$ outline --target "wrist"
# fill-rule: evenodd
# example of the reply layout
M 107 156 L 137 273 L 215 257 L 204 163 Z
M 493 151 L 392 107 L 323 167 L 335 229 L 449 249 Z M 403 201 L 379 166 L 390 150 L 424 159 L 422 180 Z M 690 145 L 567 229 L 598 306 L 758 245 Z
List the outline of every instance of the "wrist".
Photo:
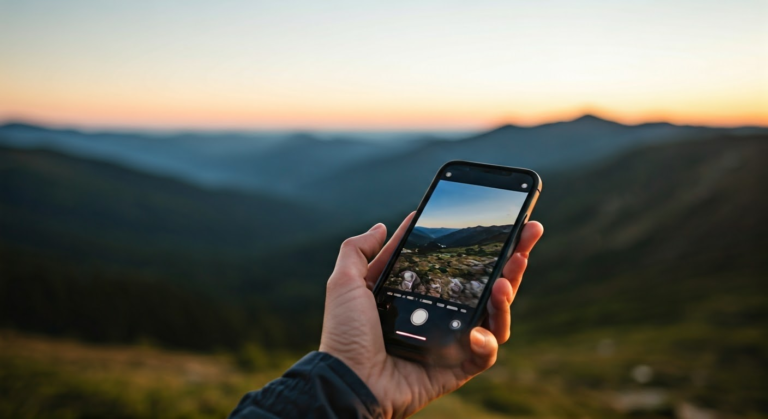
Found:
M 395 417 L 393 403 L 387 396 L 386 391 L 380 385 L 383 380 L 379 377 L 373 375 L 370 366 L 374 361 L 370 358 L 366 362 L 362 362 L 353 354 L 343 348 L 321 342 L 318 351 L 332 357 L 349 370 L 359 381 L 360 387 L 364 390 L 376 401 L 378 408 L 378 412 L 381 416 L 376 417 L 390 418 Z

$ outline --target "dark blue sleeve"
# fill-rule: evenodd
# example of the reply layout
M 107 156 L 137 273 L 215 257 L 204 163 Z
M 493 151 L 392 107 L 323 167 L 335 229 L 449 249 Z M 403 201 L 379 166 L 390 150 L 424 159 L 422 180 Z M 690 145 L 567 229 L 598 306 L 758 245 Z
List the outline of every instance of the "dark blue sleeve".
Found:
M 338 359 L 326 353 L 312 352 L 293 365 L 283 376 L 269 383 L 260 390 L 247 393 L 230 415 L 229 419 L 272 418 L 375 418 L 383 417 L 378 401 L 365 384 L 351 369 Z

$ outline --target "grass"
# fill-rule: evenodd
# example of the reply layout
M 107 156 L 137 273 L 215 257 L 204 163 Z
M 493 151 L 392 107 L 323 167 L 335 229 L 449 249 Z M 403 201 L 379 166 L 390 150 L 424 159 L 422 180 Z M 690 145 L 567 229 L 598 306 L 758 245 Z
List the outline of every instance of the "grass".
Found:
M 519 417 L 580 417 L 605 418 L 630 416 L 639 417 L 659 417 L 678 416 L 688 406 L 712 411 L 719 417 L 768 417 L 768 379 L 765 373 L 767 348 L 762 325 L 748 324 L 726 329 L 697 322 L 659 326 L 635 327 L 630 329 L 610 328 L 598 329 L 562 338 L 527 340 L 523 330 L 503 349 L 496 367 L 457 392 L 468 400 L 493 410 Z M 664 401 L 644 404 L 636 400 L 649 393 L 663 394 Z M 650 369 L 651 375 L 638 380 L 637 369 Z
M 148 347 L 112 346 L 94 346 L 75 342 L 3 333 L 0 342 L 0 386 L 5 397 L 0 400 L 0 417 L 29 418 L 43 416 L 69 418 L 103 417 L 122 418 L 157 417 L 182 418 L 220 418 L 226 416 L 245 392 L 263 385 L 278 373 L 271 371 L 249 374 L 238 370 L 235 363 L 226 355 L 203 355 L 166 351 Z
M 151 418 L 155 417 L 197 419 L 226 417 L 246 392 L 259 388 L 278 376 L 295 361 L 296 357 L 282 357 L 257 372 L 249 373 L 241 369 L 237 358 L 226 354 L 209 355 L 172 351 L 144 346 L 103 346 L 4 331 L 0 335 L 0 395 L 0 417 L 21 419 L 43 417 L 66 418 Z M 495 419 L 503 417 L 456 395 L 447 395 L 417 414 L 417 418 L 462 418 Z
M 767 417 L 764 331 L 756 324 L 733 327 L 728 330 L 696 321 L 685 325 L 651 326 L 626 330 L 604 328 L 556 339 L 529 339 L 525 330 L 516 331 L 511 342 L 503 347 L 497 365 L 458 391 L 434 402 L 415 416 L 422 419 L 436 418 L 569 417 L 612 418 L 631 416 L 641 418 L 678 416 L 687 406 L 714 411 L 720 418 L 739 417 L 756 418 Z M 257 389 L 279 375 L 297 359 L 299 355 L 275 357 L 258 350 L 257 362 L 243 362 L 242 355 L 189 353 L 144 346 L 104 346 L 3 331 L 0 338 L 0 417 L 19 418 L 47 417 L 68 418 L 221 418 L 226 416 L 247 391 Z M 666 400 L 655 405 L 632 404 L 632 400 L 649 392 L 663 394 Z M 631 374 L 638 365 L 650 366 L 654 374 L 647 382 L 639 383 Z M 254 372 L 244 371 L 243 366 L 258 369 Z
M 731 275 L 726 277 L 699 277 L 696 282 L 710 291 L 715 283 L 719 292 L 684 292 L 669 283 L 667 296 L 684 295 L 683 300 L 653 301 L 669 310 L 656 313 L 653 321 L 639 322 L 632 317 L 622 318 L 615 315 L 605 322 L 607 312 L 594 298 L 576 313 L 558 300 L 540 301 L 535 308 L 524 308 L 533 302 L 522 298 L 513 315 L 513 339 L 502 347 L 497 365 L 455 393 L 439 399 L 415 416 L 419 418 L 579 417 L 612 418 L 631 416 L 639 418 L 676 417 L 693 409 L 704 409 L 720 418 L 768 418 L 768 342 L 764 328 L 768 296 L 747 285 L 760 282 L 761 277 Z M 279 375 L 302 355 L 267 352 L 254 345 L 235 353 L 202 354 L 167 350 L 148 346 L 116 346 L 96 345 L 4 331 L 0 338 L 0 417 L 18 418 L 47 417 L 78 418 L 102 417 L 121 418 L 224 418 L 247 391 L 257 389 Z M 577 327 L 587 321 L 574 316 L 597 309 L 591 328 Z M 648 367 L 653 372 L 647 380 L 637 380 L 636 370 Z M 655 395 L 664 396 L 657 403 L 643 404 L 641 399 Z M 647 307 L 641 314 L 648 319 L 654 307 Z M 630 289 L 618 294 L 636 296 Z M 633 305 L 620 311 L 635 312 Z M 640 279 L 623 281 L 631 285 Z

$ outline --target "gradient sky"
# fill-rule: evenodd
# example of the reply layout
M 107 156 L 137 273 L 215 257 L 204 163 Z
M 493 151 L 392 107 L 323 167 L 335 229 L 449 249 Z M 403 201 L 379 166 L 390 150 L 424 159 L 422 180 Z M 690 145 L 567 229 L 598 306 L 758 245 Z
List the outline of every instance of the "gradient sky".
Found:
M 629 123 L 657 120 L 708 125 L 768 124 L 768 3 L 764 0 L 525 1 L 272 1 L 87 1 L 0 0 L 0 118 L 83 126 L 292 129 L 481 129 L 504 123 L 532 124 L 574 117 L 587 112 Z
M 441 180 L 435 189 L 429 201 L 417 223 L 418 227 L 437 228 L 441 227 L 454 228 L 513 224 L 520 211 L 526 197 L 525 193 Z

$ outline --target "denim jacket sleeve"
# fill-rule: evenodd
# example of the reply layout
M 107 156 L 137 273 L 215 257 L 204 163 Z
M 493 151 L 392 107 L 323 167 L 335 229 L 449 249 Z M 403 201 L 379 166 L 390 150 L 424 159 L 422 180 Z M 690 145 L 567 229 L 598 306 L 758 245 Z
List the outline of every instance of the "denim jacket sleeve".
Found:
M 295 364 L 281 377 L 269 383 L 260 390 L 247 393 L 230 415 L 229 419 L 274 418 L 378 418 L 383 417 L 379 403 L 363 381 L 347 366 L 340 360 L 326 353 L 318 352 L 311 352 Z

